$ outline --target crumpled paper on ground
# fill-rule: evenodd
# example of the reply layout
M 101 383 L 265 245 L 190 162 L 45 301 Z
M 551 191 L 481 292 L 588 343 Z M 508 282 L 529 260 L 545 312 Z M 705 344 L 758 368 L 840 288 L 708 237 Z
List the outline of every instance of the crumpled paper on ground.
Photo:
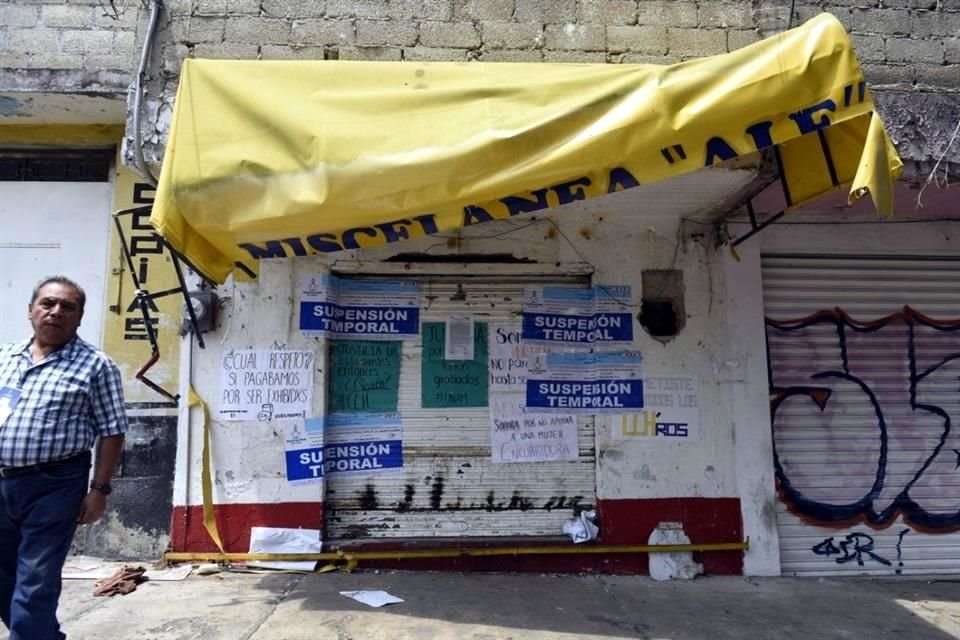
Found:
M 565 522 L 562 528 L 563 532 L 569 535 L 574 543 L 581 543 L 596 539 L 599 533 L 599 528 L 595 523 L 596 515 L 596 511 L 592 510 L 582 512 L 576 517 Z

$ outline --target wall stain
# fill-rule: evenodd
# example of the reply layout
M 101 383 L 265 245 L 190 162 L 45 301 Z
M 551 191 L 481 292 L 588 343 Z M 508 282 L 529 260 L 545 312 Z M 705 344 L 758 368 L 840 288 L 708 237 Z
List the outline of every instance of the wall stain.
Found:
M 444 479 L 441 477 L 437 477 L 432 488 L 430 502 L 432 509 L 437 510 L 441 509 L 441 504 L 444 488 Z
M 405 484 L 404 497 L 403 501 L 399 503 L 397 511 L 402 513 L 410 511 L 415 493 L 415 488 L 413 484 Z
M 374 485 L 370 484 L 366 484 L 364 491 L 359 495 L 359 501 L 361 509 L 366 510 L 374 510 L 378 507 L 377 497 Z

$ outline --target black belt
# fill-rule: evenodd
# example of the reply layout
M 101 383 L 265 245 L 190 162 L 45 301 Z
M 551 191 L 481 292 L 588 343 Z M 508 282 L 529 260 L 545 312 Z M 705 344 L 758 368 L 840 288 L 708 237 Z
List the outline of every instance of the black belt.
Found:
M 84 458 L 89 459 L 90 455 L 89 451 L 66 458 L 29 465 L 14 467 L 0 467 L 0 478 L 11 478 L 30 473 L 39 472 L 49 469 L 79 462 Z

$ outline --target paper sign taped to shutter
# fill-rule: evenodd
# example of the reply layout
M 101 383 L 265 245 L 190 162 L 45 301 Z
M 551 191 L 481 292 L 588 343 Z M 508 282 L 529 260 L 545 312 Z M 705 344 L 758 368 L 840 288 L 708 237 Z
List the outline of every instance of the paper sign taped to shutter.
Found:
M 643 385 L 640 376 L 642 358 L 639 352 L 605 353 L 548 353 L 545 359 L 535 356 L 526 385 L 526 407 L 527 411 L 566 412 L 578 414 L 613 413 L 635 412 L 643 408 Z
M 420 291 L 418 282 L 405 280 L 390 281 L 382 280 L 344 279 L 327 274 L 316 274 L 303 277 L 300 288 L 299 327 L 303 335 L 365 339 L 402 339 L 415 337 L 419 332 L 419 309 Z
M 595 286 L 589 289 L 565 287 L 526 287 L 523 306 L 523 341 L 560 346 L 588 348 L 596 346 L 628 346 L 633 342 L 632 291 L 630 286 Z
M 578 459 L 577 430 L 577 420 L 573 414 L 537 414 L 524 412 L 522 394 L 501 394 L 492 397 L 490 407 L 491 431 L 491 455 L 493 463 L 540 462 Z

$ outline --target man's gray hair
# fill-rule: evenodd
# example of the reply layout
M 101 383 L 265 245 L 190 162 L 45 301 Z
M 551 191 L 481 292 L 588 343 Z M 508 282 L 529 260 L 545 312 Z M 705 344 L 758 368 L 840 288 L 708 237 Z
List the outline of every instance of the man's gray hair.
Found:
M 34 288 L 31 297 L 30 304 L 33 304 L 37 299 L 39 295 L 40 289 L 49 284 L 54 283 L 70 287 L 77 291 L 80 302 L 80 308 L 81 312 L 85 308 L 86 294 L 82 287 L 72 280 L 62 275 L 54 275 L 43 278 Z

